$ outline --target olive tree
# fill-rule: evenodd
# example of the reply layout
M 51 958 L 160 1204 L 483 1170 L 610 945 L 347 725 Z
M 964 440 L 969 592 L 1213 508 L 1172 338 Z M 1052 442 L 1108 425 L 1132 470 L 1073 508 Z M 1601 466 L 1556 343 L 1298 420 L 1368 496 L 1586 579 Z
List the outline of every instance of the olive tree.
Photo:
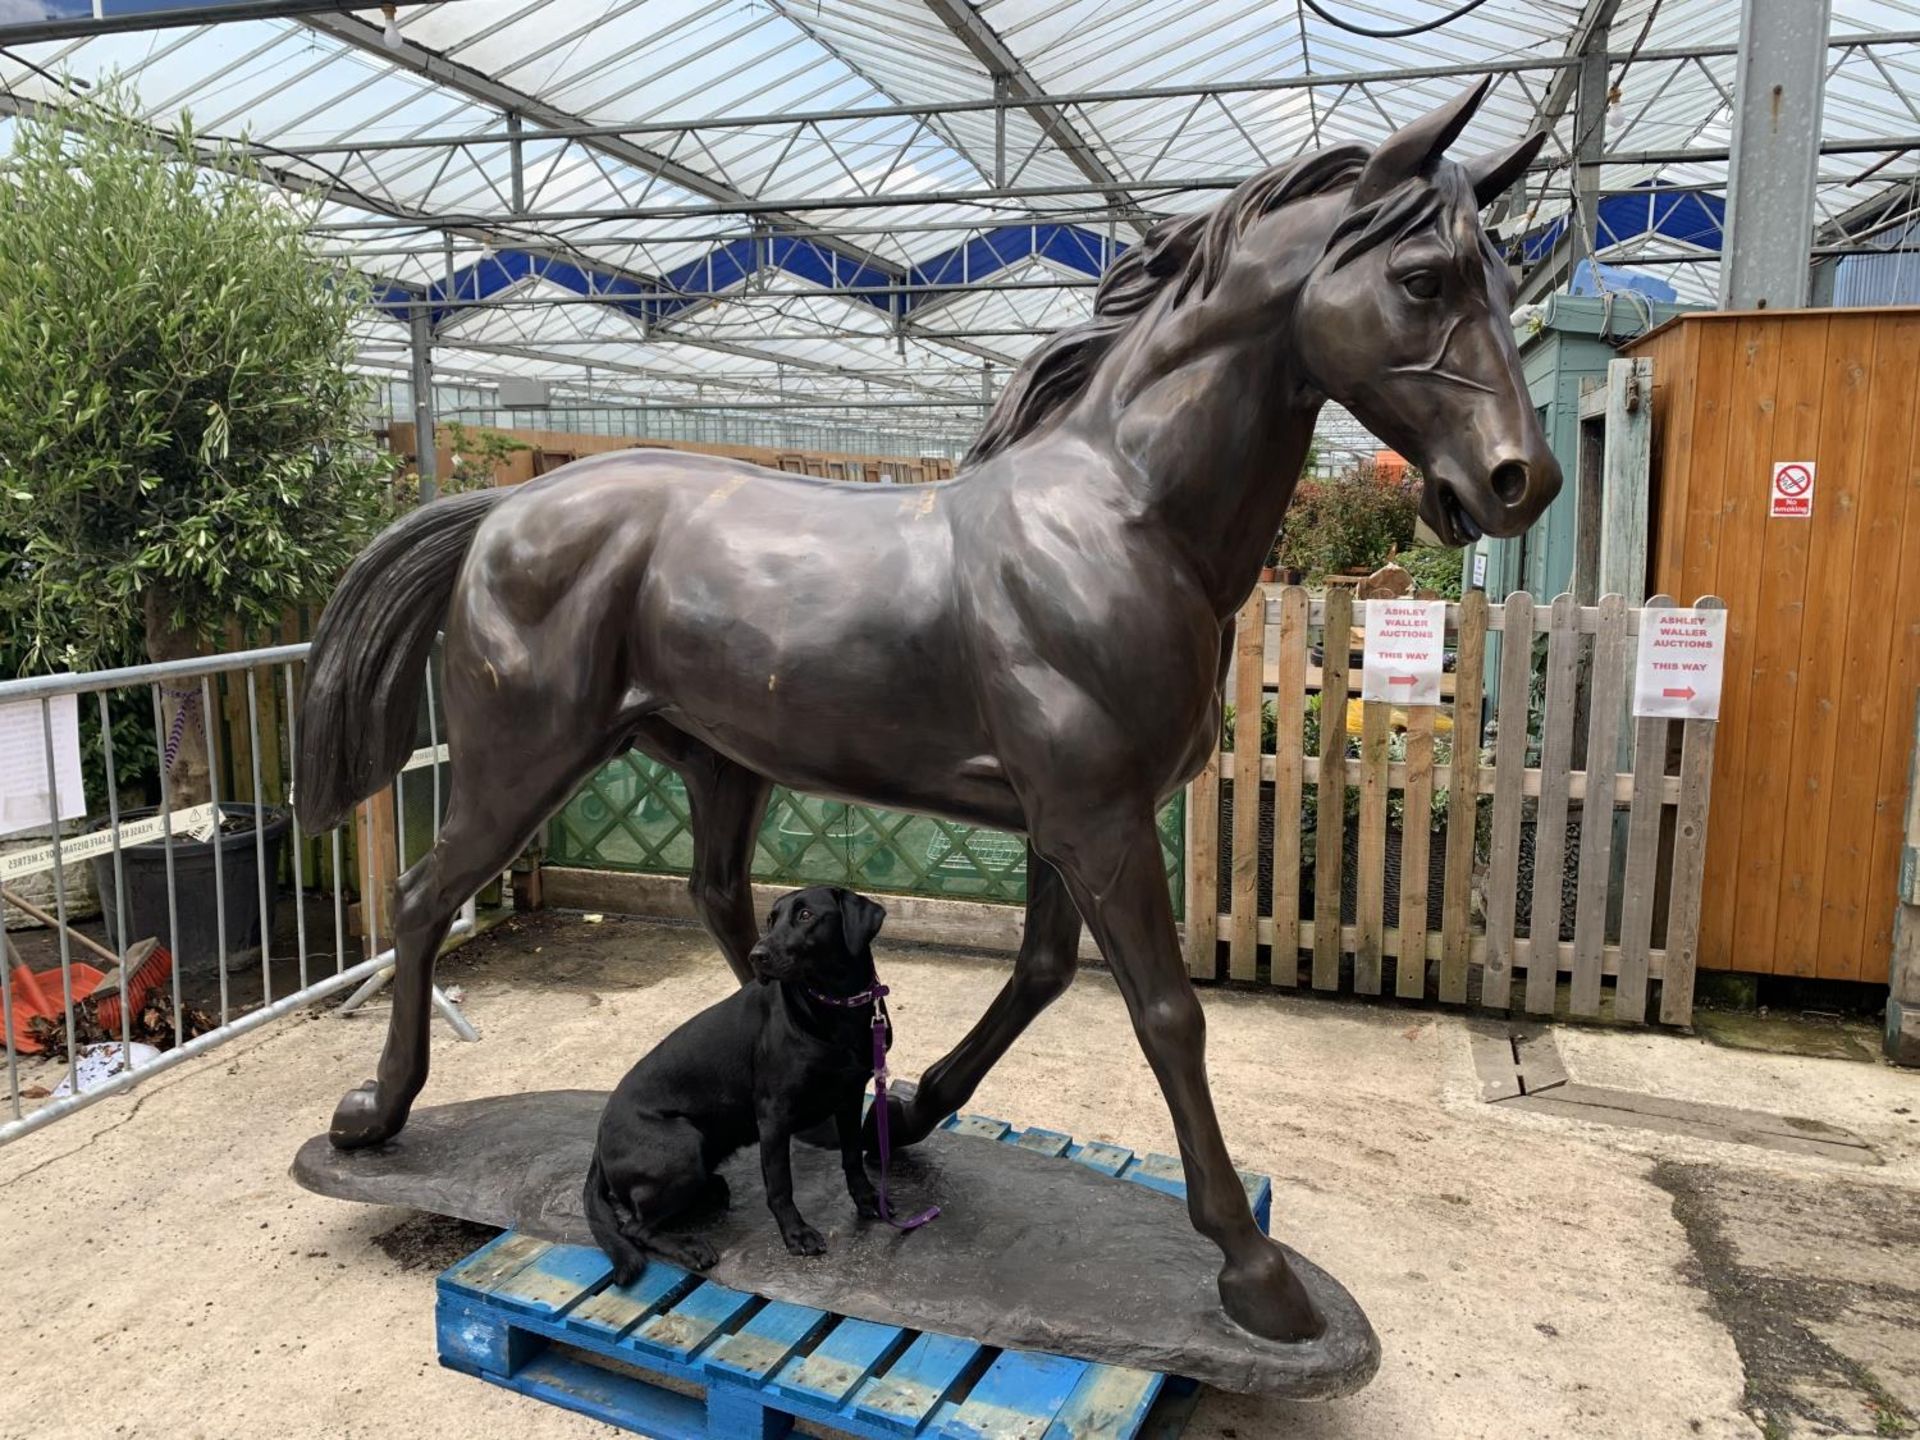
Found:
M 90 669 L 143 655 L 157 662 L 202 652 L 231 617 L 247 625 L 276 623 L 292 605 L 324 598 L 332 580 L 392 509 L 389 460 L 371 443 L 369 387 L 352 372 L 354 323 L 367 295 L 361 280 L 314 253 L 303 202 L 265 183 L 236 149 L 200 142 L 189 128 L 164 136 L 136 119 L 131 92 L 110 83 L 87 102 L 19 119 L 0 188 L 0 534 L 0 611 L 23 669 Z M 206 798 L 204 747 L 184 743 L 173 779 L 176 798 L 192 804 Z M 166 696 L 168 729 L 194 720 L 192 696 Z

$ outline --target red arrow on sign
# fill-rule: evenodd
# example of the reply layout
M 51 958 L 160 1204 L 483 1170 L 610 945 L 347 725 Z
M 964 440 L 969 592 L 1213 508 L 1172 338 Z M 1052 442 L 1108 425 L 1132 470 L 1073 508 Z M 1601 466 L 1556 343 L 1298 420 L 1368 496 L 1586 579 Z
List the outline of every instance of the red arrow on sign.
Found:
M 1678 698 L 1690 700 L 1695 697 L 1695 690 L 1689 686 L 1684 688 L 1665 688 L 1662 692 L 1663 698 Z
M 1389 676 L 1388 681 L 1389 685 L 1403 685 L 1412 686 L 1415 682 L 1415 677 L 1411 676 Z

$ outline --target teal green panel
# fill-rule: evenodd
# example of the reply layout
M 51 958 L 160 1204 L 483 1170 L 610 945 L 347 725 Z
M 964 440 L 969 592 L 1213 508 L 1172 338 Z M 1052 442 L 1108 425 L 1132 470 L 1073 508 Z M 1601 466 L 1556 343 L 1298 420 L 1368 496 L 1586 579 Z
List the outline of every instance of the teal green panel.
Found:
M 1026 899 L 1026 850 L 1021 836 L 921 815 L 883 810 L 774 789 L 757 841 L 752 874 L 760 882 L 797 886 L 813 884 L 1018 904 Z M 685 788 L 675 772 L 635 753 L 612 762 L 587 781 L 550 824 L 547 856 L 555 865 L 685 875 L 692 869 L 692 841 Z M 1171 892 L 1178 912 L 1184 892 L 1184 793 L 1164 807 L 1157 822 Z

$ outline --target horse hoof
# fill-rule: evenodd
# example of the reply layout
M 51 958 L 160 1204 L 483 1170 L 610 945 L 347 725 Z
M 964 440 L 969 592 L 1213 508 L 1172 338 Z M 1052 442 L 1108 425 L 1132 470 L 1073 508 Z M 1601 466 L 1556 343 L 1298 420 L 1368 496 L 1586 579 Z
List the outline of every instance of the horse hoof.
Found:
M 1230 1318 L 1252 1333 L 1274 1341 L 1296 1343 L 1312 1339 L 1321 1333 L 1325 1325 L 1279 1246 L 1265 1241 L 1257 1252 L 1245 1261 L 1228 1263 L 1219 1275 L 1219 1292 L 1224 1309 Z
M 384 1104 L 378 1082 L 370 1081 L 344 1094 L 336 1107 L 329 1129 L 329 1138 L 335 1149 L 352 1150 L 378 1145 L 390 1139 L 403 1128 L 407 1117 L 407 1106 L 391 1107 Z

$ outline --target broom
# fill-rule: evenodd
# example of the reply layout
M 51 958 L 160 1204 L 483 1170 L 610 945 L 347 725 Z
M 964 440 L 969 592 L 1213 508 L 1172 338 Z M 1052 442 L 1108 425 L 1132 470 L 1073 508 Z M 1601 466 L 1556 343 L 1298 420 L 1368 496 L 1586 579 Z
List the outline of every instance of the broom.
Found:
M 102 1029 L 111 1032 L 120 1029 L 123 1003 L 137 1013 L 152 993 L 169 979 L 175 962 L 170 952 L 155 938 L 142 939 L 120 956 L 69 926 L 61 926 L 59 920 L 9 889 L 0 886 L 0 898 L 46 926 L 65 930 L 69 937 L 110 966 L 84 993 L 75 995 L 76 1003 L 92 1000 L 96 1019 Z M 22 974 L 26 975 L 25 988 L 28 994 L 37 994 L 36 978 L 22 966 L 13 973 L 14 983 L 20 986 Z

